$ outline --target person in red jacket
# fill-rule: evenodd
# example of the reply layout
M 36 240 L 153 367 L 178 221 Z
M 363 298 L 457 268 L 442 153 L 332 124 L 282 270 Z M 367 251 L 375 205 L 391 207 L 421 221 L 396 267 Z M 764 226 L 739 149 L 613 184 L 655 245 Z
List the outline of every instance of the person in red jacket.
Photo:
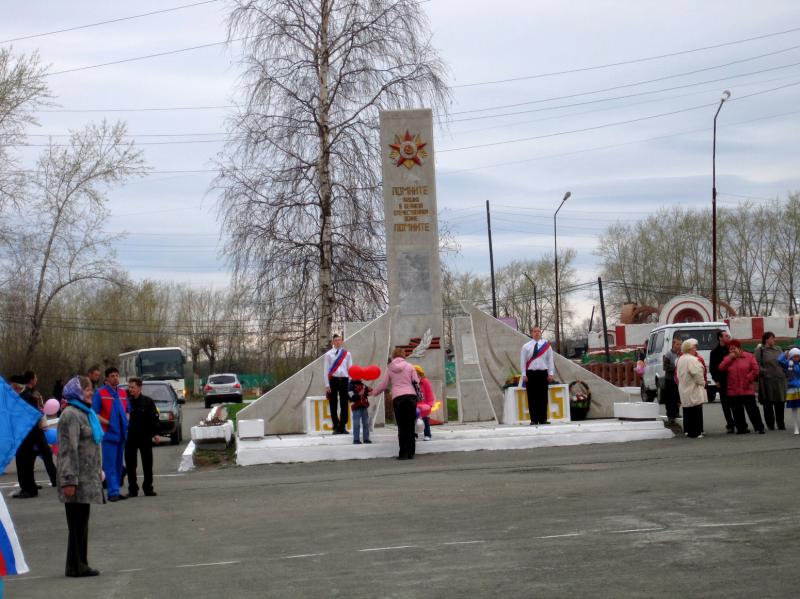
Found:
M 745 410 L 754 428 L 760 435 L 765 433 L 763 421 L 755 400 L 755 385 L 759 375 L 759 367 L 754 355 L 743 350 L 740 341 L 732 338 L 728 343 L 729 353 L 722 361 L 719 366 L 719 370 L 727 374 L 727 393 L 733 414 L 737 434 L 745 434 L 750 432 L 745 415 Z

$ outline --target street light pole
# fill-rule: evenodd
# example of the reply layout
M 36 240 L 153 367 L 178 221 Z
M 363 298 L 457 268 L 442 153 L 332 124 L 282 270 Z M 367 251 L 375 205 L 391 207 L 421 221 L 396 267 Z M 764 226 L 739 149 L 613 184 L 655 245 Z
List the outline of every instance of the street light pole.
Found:
M 730 90 L 725 90 L 722 95 L 713 122 L 712 166 L 712 299 L 712 320 L 717 321 L 717 307 L 718 303 L 717 296 L 717 233 L 716 200 L 717 196 L 716 183 L 716 142 L 717 118 L 725 101 L 729 99 L 731 95 Z
M 555 282 L 555 322 L 556 344 L 556 352 L 561 354 L 560 316 L 559 276 L 558 269 L 557 230 L 557 215 L 563 205 L 571 195 L 571 191 L 567 191 L 564 196 L 558 208 L 554 214 L 554 260 Z

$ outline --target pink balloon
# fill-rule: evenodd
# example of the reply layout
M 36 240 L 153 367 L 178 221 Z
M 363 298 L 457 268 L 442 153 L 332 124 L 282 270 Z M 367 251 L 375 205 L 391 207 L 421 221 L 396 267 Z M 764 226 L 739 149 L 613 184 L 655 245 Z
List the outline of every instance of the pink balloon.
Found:
M 52 416 L 57 414 L 60 408 L 60 401 L 54 398 L 50 398 L 44 403 L 43 410 L 44 414 L 48 416 Z

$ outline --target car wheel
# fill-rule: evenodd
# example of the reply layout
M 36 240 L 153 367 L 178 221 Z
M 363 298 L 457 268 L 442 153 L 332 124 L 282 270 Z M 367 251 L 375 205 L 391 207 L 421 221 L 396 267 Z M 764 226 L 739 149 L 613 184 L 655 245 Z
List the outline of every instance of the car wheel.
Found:
M 177 428 L 178 434 L 178 438 L 179 442 L 182 442 L 183 439 L 182 434 L 182 421 L 178 421 Z
M 716 399 L 717 392 L 716 388 L 707 388 L 707 398 L 709 403 L 713 403 Z
M 170 436 L 170 444 L 173 445 L 178 445 L 180 441 L 180 434 L 179 430 L 175 430 L 177 431 L 173 433 Z
M 205 409 L 210 409 L 211 407 L 211 402 L 207 399 L 204 400 Z
M 656 396 L 654 392 L 648 390 L 645 386 L 644 382 L 642 382 L 640 388 L 640 392 L 642 401 L 647 402 L 653 402 Z

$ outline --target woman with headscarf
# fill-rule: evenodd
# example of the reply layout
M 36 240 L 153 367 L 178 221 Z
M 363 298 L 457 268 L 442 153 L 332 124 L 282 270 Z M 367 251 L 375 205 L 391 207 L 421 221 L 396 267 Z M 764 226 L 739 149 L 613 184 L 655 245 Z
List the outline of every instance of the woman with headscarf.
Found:
M 692 338 L 684 341 L 681 346 L 682 353 L 677 362 L 676 371 L 678 382 L 678 389 L 683 410 L 683 423 L 685 434 L 691 438 L 703 438 L 703 404 L 707 402 L 706 380 L 706 367 L 697 352 L 698 341 Z
M 771 332 L 765 332 L 762 337 L 761 346 L 754 351 L 755 358 L 759 366 L 759 373 L 758 400 L 762 405 L 765 421 L 768 429 L 775 430 L 776 426 L 780 430 L 785 430 L 784 415 L 784 410 L 787 380 L 784 367 L 778 361 L 783 352 L 776 344 L 775 334 Z
M 58 476 L 59 498 L 64 503 L 69 533 L 65 575 L 71 577 L 97 576 L 99 571 L 88 566 L 88 529 L 90 505 L 103 503 L 101 454 L 102 428 L 96 413 L 92 409 L 92 384 L 88 378 L 82 376 L 72 378 L 64 387 L 63 396 L 67 403 L 59 420 L 58 429 L 59 454 L 58 459 Z
M 765 434 L 763 422 L 755 400 L 755 385 L 759 375 L 759 368 L 755 358 L 751 353 L 744 351 L 738 339 L 730 339 L 728 343 L 729 354 L 722 361 L 719 366 L 720 371 L 726 373 L 727 396 L 732 411 L 737 434 L 750 433 L 745 416 L 746 412 L 756 433 Z
M 370 393 L 371 396 L 376 396 L 391 387 L 394 412 L 398 430 L 399 452 L 398 459 L 402 460 L 413 459 L 415 454 L 415 429 L 417 393 L 416 389 L 419 383 L 417 372 L 411 364 L 405 360 L 405 349 L 397 348 L 393 352 L 392 359 L 387 368 L 384 376 Z

